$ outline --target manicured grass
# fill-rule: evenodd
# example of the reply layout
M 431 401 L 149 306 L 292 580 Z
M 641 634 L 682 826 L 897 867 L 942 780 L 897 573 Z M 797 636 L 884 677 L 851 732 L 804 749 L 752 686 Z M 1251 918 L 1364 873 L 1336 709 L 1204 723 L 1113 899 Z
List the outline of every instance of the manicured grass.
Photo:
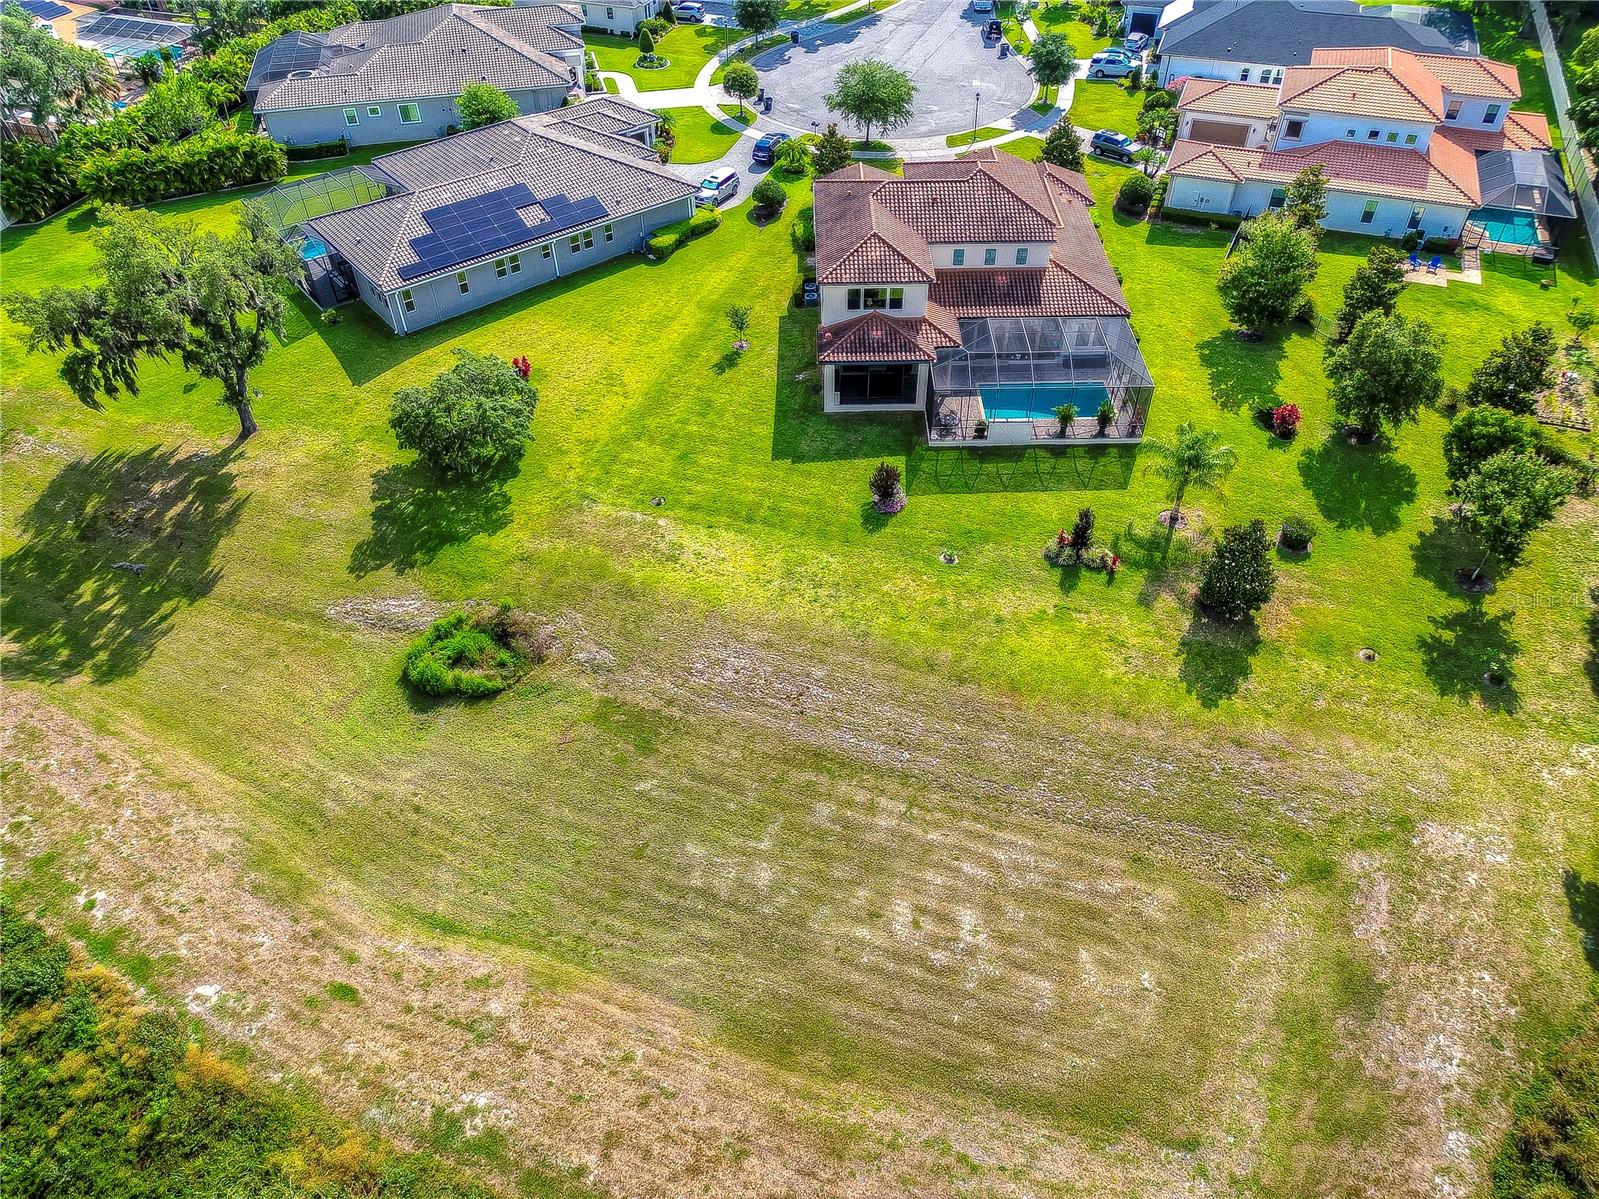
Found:
M 1036 161 L 1041 157 L 1044 144 L 1043 139 L 1031 136 L 1026 136 L 1003 143 L 1000 147 L 1004 151 L 1028 161 Z
M 1214 294 L 1228 234 L 1127 220 L 1110 209 L 1123 169 L 1090 163 L 1097 219 L 1156 385 L 1149 435 L 1169 439 L 1180 420 L 1219 430 L 1239 458 L 1225 489 L 1188 496 L 1195 528 L 1301 512 L 1321 526 L 1309 559 L 1280 559 L 1278 594 L 1254 626 L 1218 630 L 1191 611 L 1197 549 L 1152 528 L 1168 494 L 1139 451 L 930 450 L 915 416 L 824 416 L 814 382 L 816 315 L 788 307 L 801 270 L 788 235 L 797 203 L 764 228 L 739 211 L 660 265 L 621 259 L 402 339 L 355 306 L 331 327 L 303 302 L 254 378 L 263 433 L 236 451 L 216 390 L 169 361 L 143 368 L 139 395 L 85 410 L 5 317 L 3 536 L 8 685 L 84 718 L 248 832 L 253 887 L 310 923 L 326 893 L 363 904 L 400 939 L 442 936 L 528 972 L 555 966 L 616 990 L 617 1030 L 677 1019 L 757 1077 L 734 1123 L 779 1140 L 806 1181 L 891 1163 L 895 1191 L 1177 1192 L 1202 1171 L 1243 1193 L 1313 1195 L 1428 1152 L 1410 1131 L 1437 1110 L 1472 1130 L 1492 1126 L 1520 1044 L 1560 1024 L 1583 986 L 1560 873 L 1593 829 L 1586 746 L 1597 739 L 1586 589 L 1599 574 L 1594 505 L 1574 502 L 1489 597 L 1466 598 L 1450 578 L 1468 550 L 1449 523 L 1437 413 L 1369 448 L 1335 436 L 1318 338 L 1300 325 L 1240 343 Z M 480 487 L 441 485 L 398 452 L 385 421 L 392 392 L 443 370 L 456 347 L 532 357 L 541 402 L 519 471 Z M 489 598 L 550 614 L 563 652 L 491 704 L 421 706 L 396 681 L 407 636 L 345 616 L 351 604 Z M 1594 303 L 1594 282 L 1576 261 L 1551 274 L 1491 262 L 1484 286 L 1412 287 L 1400 303 L 1444 338 L 1449 382 L 1463 384 L 1498 330 Z M 93 275 L 93 216 L 82 210 L 0 239 L 4 295 Z M 674 1141 L 690 1099 L 635 1086 L 633 1039 L 613 1032 L 616 1103 L 659 1103 L 661 1157 L 686 1162 L 678 1191 L 714 1190 L 715 1154 Z M 1124 565 L 1117 579 L 1045 567 L 1039 549 L 1086 504 Z M 594 1160 L 597 1096 L 573 1096 L 565 1123 L 526 1131 L 553 1152 Z M 1329 314 L 1369 242 L 1327 235 L 1313 299 Z M 1426 1015 L 1442 1009 L 1458 1066 L 1438 1088 L 1391 1053 L 1429 1053 Z M 910 505 L 888 520 L 868 506 L 866 480 L 882 460 L 903 467 Z M 871 1115 L 844 1163 L 819 1134 L 778 1137 L 782 1117 L 809 1129 Z M 1305 411 L 1298 440 L 1278 442 L 1249 413 L 1267 398 Z M 89 850 L 67 837 L 17 885 L 48 907 L 47 876 Z M 160 207 L 218 230 L 234 222 L 231 197 Z M 733 351 L 728 306 L 750 306 L 749 351 Z M 360 1009 L 377 1033 L 390 1017 L 363 983 Z M 1032 1156 L 1038 1144 L 1073 1145 L 1067 1166 Z M 323 1014 L 278 1004 L 273 1021 L 313 1021 Z
M 984 141 L 1002 135 L 1008 131 L 1004 127 L 990 126 L 981 128 L 975 131 L 968 130 L 964 132 L 948 135 L 946 139 L 946 145 L 953 147 L 969 146 L 977 142 Z
M 669 60 L 669 66 L 659 69 L 644 69 L 633 66 L 639 54 L 638 41 L 607 34 L 585 33 L 585 42 L 594 55 L 600 69 L 630 75 L 641 91 L 648 91 L 691 86 L 702 67 L 722 48 L 740 38 L 742 31 L 735 28 L 699 24 L 674 26 L 657 42 L 657 53 Z
M 736 144 L 741 126 L 714 119 L 702 108 L 694 107 L 660 110 L 673 117 L 672 129 L 676 139 L 671 161 L 682 164 L 710 162 L 727 153 Z M 731 111 L 738 112 L 735 105 Z
M 1120 81 L 1081 78 L 1076 81 L 1068 120 L 1075 126 L 1091 130 L 1110 129 L 1132 136 L 1136 133 L 1138 115 L 1142 101 L 1142 93 L 1129 93 Z
M 734 55 L 729 61 L 751 61 L 772 48 L 789 42 L 789 35 L 781 33 L 773 33 Z M 727 63 L 717 65 L 709 81 L 714 85 L 720 83 L 724 76 Z
M 1075 4 L 1056 4 L 1035 9 L 1031 15 L 1035 25 L 1043 33 L 1060 33 L 1067 37 L 1073 48 L 1074 58 L 1089 58 L 1094 52 L 1111 44 L 1113 39 L 1106 37 L 1095 37 L 1088 25 L 1077 18 Z

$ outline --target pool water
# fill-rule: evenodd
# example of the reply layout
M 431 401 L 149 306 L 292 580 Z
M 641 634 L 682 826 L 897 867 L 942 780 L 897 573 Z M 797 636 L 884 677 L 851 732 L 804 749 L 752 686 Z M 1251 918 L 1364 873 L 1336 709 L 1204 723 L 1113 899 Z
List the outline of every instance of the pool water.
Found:
M 1532 213 L 1509 210 L 1489 209 L 1479 209 L 1471 213 L 1469 218 L 1479 224 L 1485 229 L 1490 240 L 1509 244 L 1534 245 L 1540 242 L 1536 219 Z
M 329 252 L 326 243 L 316 235 L 308 233 L 300 248 L 301 258 L 307 261 L 325 256 Z
M 1003 385 L 979 388 L 985 416 L 990 420 L 1056 420 L 1055 407 L 1068 402 L 1073 404 L 1079 417 L 1093 417 L 1109 394 L 1104 386 L 1096 384 L 1076 384 L 1061 386 Z

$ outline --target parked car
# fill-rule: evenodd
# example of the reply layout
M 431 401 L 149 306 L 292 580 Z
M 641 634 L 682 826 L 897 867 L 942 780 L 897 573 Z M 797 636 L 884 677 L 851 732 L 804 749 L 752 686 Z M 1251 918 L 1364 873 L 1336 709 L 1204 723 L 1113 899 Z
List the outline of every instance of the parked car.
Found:
M 1089 143 L 1090 152 L 1101 156 L 1115 159 L 1128 164 L 1133 163 L 1135 154 L 1142 148 L 1134 139 L 1115 131 L 1102 129 L 1092 134 Z
M 1149 35 L 1144 33 L 1131 33 L 1124 39 L 1123 48 L 1135 57 L 1141 57 L 1148 47 L 1150 42 Z
M 1142 65 L 1138 61 L 1122 48 L 1112 47 L 1096 54 L 1090 59 L 1088 75 L 1092 78 L 1123 78 Z
M 679 22 L 699 23 L 704 21 L 706 14 L 705 6 L 697 0 L 681 0 L 672 7 L 673 14 Z
M 775 132 L 762 136 L 756 143 L 752 152 L 752 160 L 759 163 L 772 163 L 780 146 L 791 139 L 789 133 Z
M 740 178 L 737 171 L 730 169 L 723 169 L 712 173 L 703 180 L 695 198 L 696 205 L 717 206 L 737 195 L 740 184 Z
M 984 29 L 984 38 L 987 40 L 1000 40 L 1003 36 L 1002 22 L 997 19 L 991 19 L 987 23 Z

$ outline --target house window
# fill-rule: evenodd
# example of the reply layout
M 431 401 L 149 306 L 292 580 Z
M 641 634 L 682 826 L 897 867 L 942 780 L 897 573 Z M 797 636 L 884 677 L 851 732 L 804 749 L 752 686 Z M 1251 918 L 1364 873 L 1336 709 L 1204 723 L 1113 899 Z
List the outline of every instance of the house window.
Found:
M 954 266 L 963 266 L 965 259 L 965 249 L 962 247 L 953 249 L 952 258 L 952 262 Z
M 520 272 L 522 268 L 519 254 L 515 254 L 510 256 L 508 260 L 510 273 L 514 274 Z
M 1386 136 L 1386 141 L 1390 144 L 1395 144 L 1398 140 L 1398 131 L 1389 131 Z
M 993 247 L 987 247 L 984 252 L 984 266 L 994 266 L 997 262 L 997 248 Z
M 470 290 L 467 274 L 463 271 L 456 274 L 456 280 L 460 294 L 468 294 Z
M 502 258 L 495 261 L 496 278 L 504 278 L 509 274 L 507 260 Z
M 1026 265 L 1029 251 L 1027 247 L 1018 247 L 1015 253 L 1015 265 L 1020 266 Z
M 604 240 L 608 243 L 613 241 L 614 237 L 614 231 L 613 224 L 608 223 L 603 226 Z
M 1353 128 L 1346 129 L 1346 138 L 1351 139 L 1357 138 L 1358 134 L 1357 130 Z
M 611 6 L 606 6 L 606 20 L 614 20 L 614 8 Z
M 1380 203 L 1376 200 L 1368 200 L 1365 204 L 1360 220 L 1360 224 L 1371 224 L 1374 219 Z
M 382 113 L 381 106 L 374 105 L 367 108 L 367 115 L 370 117 L 381 117 Z
M 1462 108 L 1462 101 L 1456 99 L 1450 101 L 1446 109 L 1445 120 L 1450 121 L 1458 119 Z
M 851 288 L 847 290 L 846 304 L 847 310 L 860 310 L 862 302 L 862 289 L 858 288 Z
M 1405 142 L 1406 146 L 1413 146 L 1417 144 L 1418 138 L 1417 134 L 1412 133 L 1406 135 Z
M 410 313 L 415 311 L 415 307 L 414 296 L 412 290 L 407 289 L 400 292 L 400 298 L 402 307 L 405 312 Z
M 1305 121 L 1301 119 L 1291 119 L 1286 122 L 1284 132 L 1286 138 L 1292 140 L 1297 140 L 1303 136 Z
M 413 124 L 420 123 L 421 119 L 419 105 L 415 103 L 401 103 L 398 107 L 399 117 L 402 124 Z
M 553 243 L 546 243 L 539 248 L 543 259 L 548 260 L 553 257 Z
M 1484 124 L 1493 124 L 1499 117 L 1501 110 L 1501 105 L 1494 104 L 1487 107 L 1483 120 Z
M 1423 207 L 1418 206 L 1412 208 L 1407 225 L 1407 230 L 1416 230 L 1420 228 L 1425 210 Z
M 343 109 L 343 118 L 346 126 L 355 126 L 359 125 L 359 117 L 358 110 L 353 107 L 348 107 Z
M 1378 139 L 1381 131 L 1377 129 L 1369 129 L 1367 136 L 1367 140 L 1374 141 Z
M 1250 68 L 1245 67 L 1240 70 L 1239 79 L 1240 82 L 1248 82 L 1250 77 Z
M 847 307 L 851 309 L 864 308 L 870 310 L 878 310 L 883 309 L 898 310 L 904 307 L 904 289 L 900 287 L 869 287 L 861 289 L 850 288 L 847 299 Z
M 1274 188 L 1268 206 L 1269 209 L 1278 209 L 1284 207 L 1286 200 L 1286 192 L 1285 188 Z

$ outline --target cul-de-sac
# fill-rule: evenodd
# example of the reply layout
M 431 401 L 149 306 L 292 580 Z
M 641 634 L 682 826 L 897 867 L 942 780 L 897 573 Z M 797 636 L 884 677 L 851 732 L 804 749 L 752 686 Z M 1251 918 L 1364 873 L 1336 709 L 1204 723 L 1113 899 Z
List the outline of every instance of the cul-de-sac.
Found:
M 1599 0 L 478 0 L 0 0 L 0 1195 L 30 1199 L 1599 1199 Z

